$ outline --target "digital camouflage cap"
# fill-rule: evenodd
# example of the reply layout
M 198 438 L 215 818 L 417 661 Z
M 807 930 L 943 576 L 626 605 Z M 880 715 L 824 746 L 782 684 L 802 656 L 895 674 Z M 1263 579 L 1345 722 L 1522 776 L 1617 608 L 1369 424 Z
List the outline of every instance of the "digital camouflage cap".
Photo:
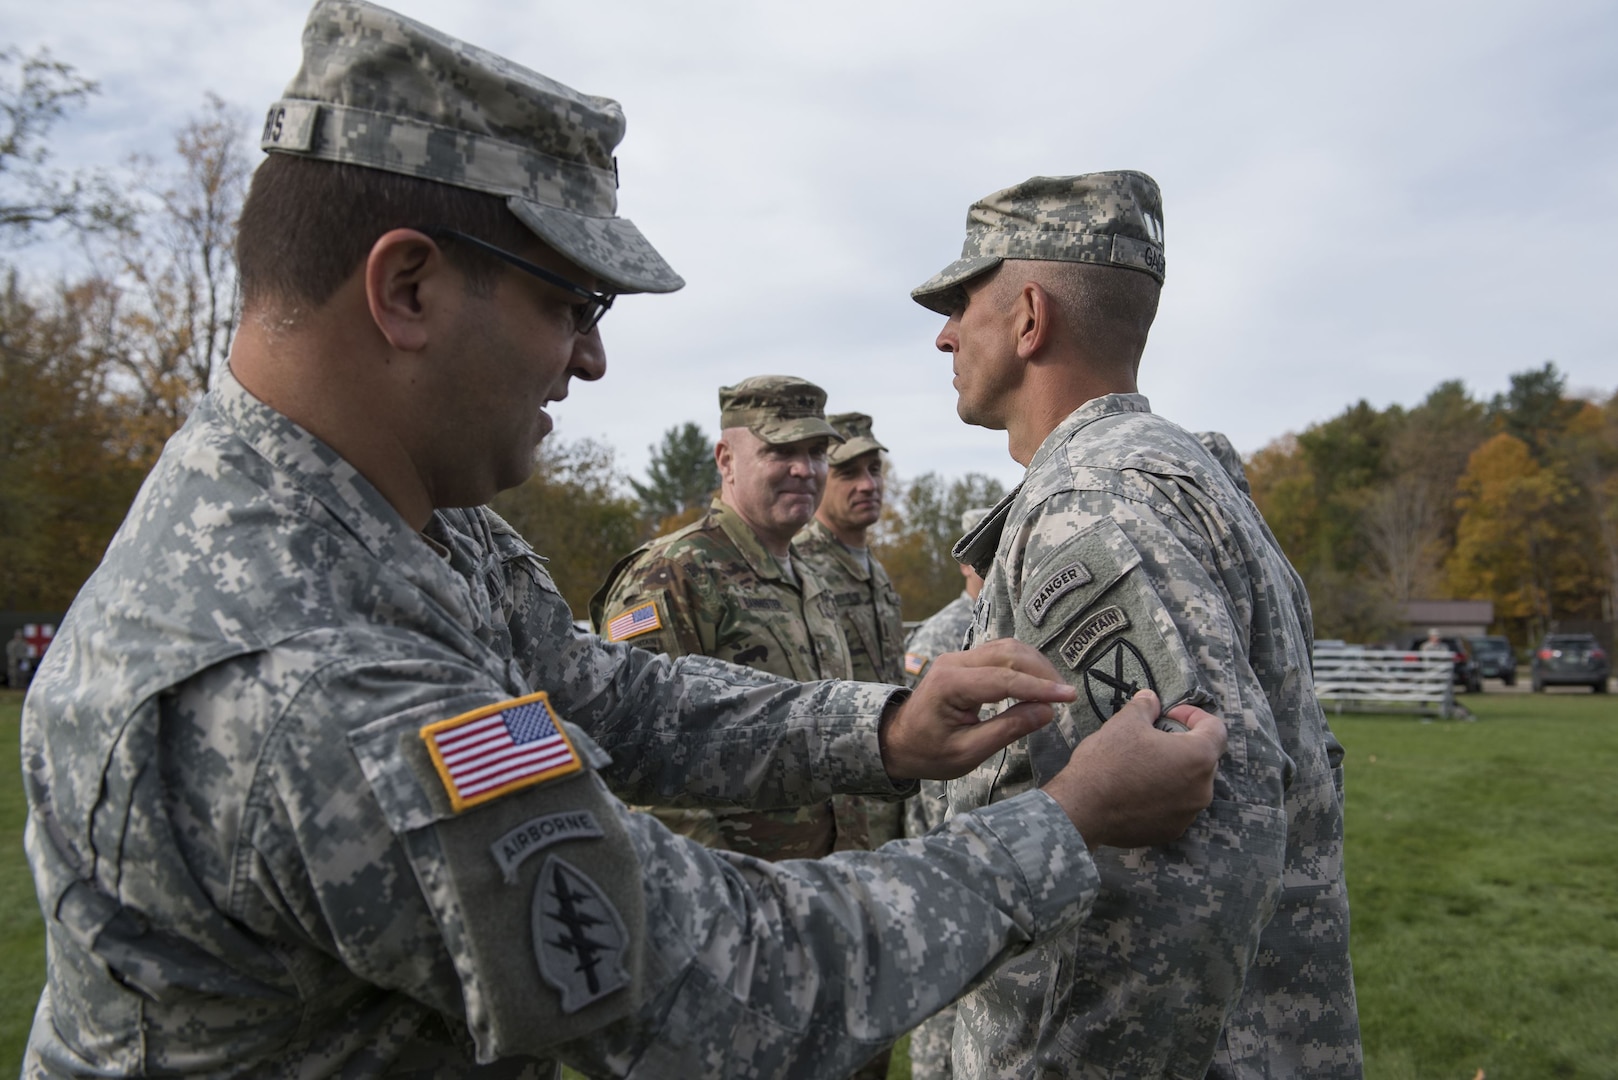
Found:
M 363 0 L 318 0 L 303 30 L 303 65 L 267 116 L 260 144 L 267 151 L 379 169 L 506 197 L 508 208 L 545 243 L 619 292 L 672 292 L 685 284 L 630 221 L 616 216 L 617 165 L 612 152 L 624 135 L 625 118 L 618 102 L 581 93 L 501 57 Z
M 885 451 L 889 449 L 875 439 L 872 433 L 873 420 L 869 415 L 857 412 L 847 412 L 828 416 L 827 421 L 837 431 L 844 441 L 831 449 L 829 456 L 830 463 L 835 465 L 873 451 Z
M 766 442 L 775 445 L 824 436 L 841 443 L 843 437 L 825 418 L 824 409 L 827 393 L 814 384 L 797 377 L 772 375 L 751 377 L 733 386 L 720 388 L 721 429 L 745 427 Z
M 1163 218 L 1160 192 L 1155 180 L 1143 173 L 1125 170 L 1061 177 L 1037 177 L 982 198 L 970 207 L 961 257 L 910 293 L 922 305 L 947 316 L 957 300 L 956 290 L 967 281 L 995 268 L 1005 259 L 1082 262 L 1131 269 L 1149 274 L 1161 284 L 1164 279 Z

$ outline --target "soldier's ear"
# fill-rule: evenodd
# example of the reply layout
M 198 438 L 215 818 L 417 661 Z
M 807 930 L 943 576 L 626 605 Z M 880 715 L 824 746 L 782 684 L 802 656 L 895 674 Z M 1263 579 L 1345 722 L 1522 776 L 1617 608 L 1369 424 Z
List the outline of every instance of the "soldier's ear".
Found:
M 731 483 L 734 466 L 734 450 L 730 443 L 722 436 L 714 447 L 715 462 L 723 483 Z
M 1016 336 L 1017 355 L 1020 359 L 1029 360 L 1037 356 L 1053 336 L 1057 305 L 1048 292 L 1036 282 L 1026 282 L 1013 302 L 1013 329 Z

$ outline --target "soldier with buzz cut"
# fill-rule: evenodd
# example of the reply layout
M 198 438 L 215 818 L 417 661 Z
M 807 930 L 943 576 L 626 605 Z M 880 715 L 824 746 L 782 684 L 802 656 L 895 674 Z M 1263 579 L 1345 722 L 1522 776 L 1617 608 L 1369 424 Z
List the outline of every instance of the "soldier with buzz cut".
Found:
M 1042 783 L 1088 742 L 1107 733 L 1136 692 L 1150 688 L 1164 704 L 1193 702 L 1215 710 L 1230 723 L 1230 745 L 1215 777 L 1216 799 L 1181 839 L 1163 848 L 1097 853 L 1103 888 L 1096 917 L 997 969 L 960 1002 L 953 1063 L 957 1077 L 1359 1077 L 1361 1064 L 1343 863 L 1342 755 L 1310 686 L 1312 621 L 1307 594 L 1214 439 L 1216 455 L 1196 436 L 1152 414 L 1136 379 L 1164 276 L 1162 205 L 1157 184 L 1141 172 L 1031 178 L 971 206 L 962 257 L 913 292 L 915 300 L 948 318 L 935 344 L 951 357 L 960 417 L 971 424 L 1007 432 L 1011 456 L 1027 469 L 1023 480 L 954 550 L 986 579 L 968 638 L 973 649 L 1011 637 L 1041 650 L 1078 693 L 1052 723 L 948 786 L 951 815 L 979 812 Z
M 1084 918 L 1095 893 L 1095 847 L 1175 837 L 1207 801 L 1224 727 L 1188 708 L 1189 737 L 1153 731 L 1149 695 L 1130 707 L 1131 722 L 1040 791 L 927 837 L 817 862 L 772 864 L 704 850 L 618 800 L 796 806 L 844 793 L 905 796 L 918 776 L 953 776 L 1049 718 L 1049 703 L 1072 695 L 1038 653 L 1016 645 L 946 661 L 907 699 L 891 685 L 790 682 L 705 657 L 672 660 L 579 632 L 539 555 L 483 502 L 529 475 L 554 402 L 606 372 L 599 320 L 619 294 L 678 290 L 682 281 L 616 205 L 621 109 L 363 0 L 319 0 L 307 19 L 300 70 L 269 112 L 236 243 L 243 305 L 228 364 L 162 453 L 39 668 L 22 717 L 27 854 L 46 931 L 45 980 L 22 1064 L 22 1076 L 556 1078 L 562 1060 L 592 1076 L 842 1076 L 996 963 Z M 1025 706 L 978 724 L 979 704 L 1012 695 Z M 1146 760 L 1144 783 L 1119 769 Z
M 648 543 L 620 559 L 590 602 L 594 628 L 609 640 L 672 656 L 709 656 L 798 681 L 856 677 L 830 588 L 809 568 L 794 541 L 815 512 L 826 483 L 829 447 L 844 438 L 824 417 L 825 391 L 806 380 L 787 376 L 756 376 L 719 391 L 721 436 L 714 450 L 722 487 L 700 520 Z M 839 821 L 830 799 L 776 810 L 653 810 L 669 827 L 708 844 L 772 860 L 822 857 L 841 847 L 867 847 L 862 821 L 858 838 L 839 837 Z

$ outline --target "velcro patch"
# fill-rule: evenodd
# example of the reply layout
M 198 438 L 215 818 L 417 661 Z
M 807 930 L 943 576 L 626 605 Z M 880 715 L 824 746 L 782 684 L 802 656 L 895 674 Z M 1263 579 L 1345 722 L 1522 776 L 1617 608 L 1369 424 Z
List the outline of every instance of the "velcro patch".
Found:
M 570 1014 L 630 984 L 622 959 L 629 939 L 623 921 L 613 903 L 588 875 L 554 854 L 547 859 L 535 884 L 531 912 L 532 941 L 541 976 L 560 992 L 562 1013 Z
M 605 628 L 607 640 L 611 642 L 620 642 L 661 629 L 663 625 L 655 601 L 648 601 L 622 613 L 608 621 Z
M 1097 643 L 1112 633 L 1128 629 L 1131 624 L 1128 616 L 1119 606 L 1109 606 L 1084 620 L 1061 644 L 1059 652 L 1064 661 L 1076 671 L 1083 670 L 1085 660 Z
M 907 675 L 919 676 L 929 662 L 929 658 L 919 654 L 906 652 L 904 659 L 904 669 Z
M 514 700 L 498 703 L 422 727 L 419 731 L 456 813 L 536 783 L 579 772 L 584 766 L 567 736 L 544 691 Z
M 1083 562 L 1075 560 L 1059 569 L 1029 594 L 1024 603 L 1027 614 L 1036 626 L 1041 625 L 1054 602 L 1070 592 L 1091 582 L 1093 576 Z

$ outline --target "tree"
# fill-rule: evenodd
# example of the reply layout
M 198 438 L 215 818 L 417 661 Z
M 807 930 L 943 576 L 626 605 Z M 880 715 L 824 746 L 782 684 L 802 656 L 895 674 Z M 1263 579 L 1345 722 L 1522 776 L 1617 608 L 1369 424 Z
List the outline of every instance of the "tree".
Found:
M 85 230 L 121 220 L 121 206 L 104 179 L 96 175 L 65 176 L 49 168 L 50 150 L 48 138 L 51 128 L 72 108 L 80 107 L 98 89 L 95 83 L 78 75 L 72 66 L 53 59 L 46 49 L 25 57 L 16 49 L 0 50 L 0 95 L 0 238 L 14 243 L 30 237 L 38 227 L 63 222 Z
M 691 520 L 704 509 L 721 484 L 714 456 L 714 446 L 697 423 L 687 422 L 666 430 L 660 443 L 649 448 L 651 455 L 645 484 L 630 478 L 629 483 L 643 507 L 647 520 L 656 524 L 659 535 Z
M 1461 481 L 1459 501 L 1462 513 L 1456 544 L 1446 566 L 1451 589 L 1456 595 L 1492 599 L 1498 619 L 1518 621 L 1530 638 L 1545 630 L 1556 615 L 1558 593 L 1566 591 L 1564 539 L 1559 533 L 1553 511 L 1572 494 L 1567 481 L 1536 461 L 1527 442 L 1502 431 L 1474 451 Z
M 498 495 L 490 504 L 547 560 L 548 569 L 576 617 L 587 617 L 589 596 L 602 584 L 614 563 L 644 540 L 640 505 L 619 491 L 622 478 L 615 467 L 611 448 L 589 438 L 569 443 L 552 439 L 540 444 L 534 472 L 524 484 Z
M 887 505 L 871 536 L 872 549 L 887 571 L 901 597 L 904 617 L 910 619 L 925 619 L 957 597 L 963 588 L 959 567 L 949 552 L 960 535 L 960 516 L 968 509 L 993 506 L 1005 496 L 1004 485 L 990 477 L 972 472 L 948 482 L 930 471 L 905 484 L 894 477 L 889 478 Z
M 1504 394 L 1495 396 L 1490 405 L 1490 413 L 1499 428 L 1525 443 L 1537 459 L 1542 457 L 1580 409 L 1580 403 L 1565 398 L 1565 378 L 1551 361 L 1542 367 L 1510 376 L 1510 389 Z

